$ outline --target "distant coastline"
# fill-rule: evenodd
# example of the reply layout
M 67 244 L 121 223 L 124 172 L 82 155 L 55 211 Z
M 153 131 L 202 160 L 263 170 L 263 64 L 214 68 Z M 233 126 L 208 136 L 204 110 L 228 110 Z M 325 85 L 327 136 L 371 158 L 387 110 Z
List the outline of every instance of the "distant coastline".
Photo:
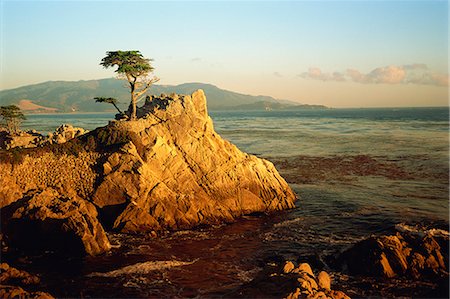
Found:
M 112 110 L 108 105 L 96 103 L 92 98 L 105 96 L 117 98 L 120 110 L 127 110 L 129 102 L 129 90 L 123 86 L 123 81 L 112 78 L 95 80 L 79 81 L 52 81 L 0 91 L 0 98 L 3 105 L 17 105 L 26 112 L 37 110 L 41 112 L 48 112 L 52 110 L 58 113 L 83 112 L 107 112 Z M 297 108 L 307 109 L 328 108 L 322 105 L 312 105 L 299 103 L 295 101 L 283 99 L 276 99 L 270 96 L 260 95 L 256 96 L 244 94 L 222 89 L 214 85 L 202 83 L 185 83 L 177 85 L 153 85 L 148 93 L 154 95 L 178 93 L 176 94 L 190 94 L 196 90 L 202 89 L 208 97 L 208 109 L 212 111 L 217 110 L 261 110 L 279 110 Z
M 302 107 L 302 104 L 297 107 L 289 107 L 296 111 L 325 110 L 384 110 L 388 110 L 392 111 L 397 110 L 404 110 L 427 109 L 450 109 L 450 106 L 432 106 L 392 107 L 330 107 L 319 105 L 321 107 Z M 52 112 L 44 111 L 46 112 L 34 111 L 24 111 L 24 115 L 92 115 L 99 114 L 106 115 L 110 114 L 113 115 L 118 112 L 111 110 L 109 111 L 91 111 L 57 112 L 59 111 Z M 240 112 L 238 111 L 247 112 L 260 112 L 265 111 L 262 109 L 209 109 L 209 111 L 214 112 Z M 288 110 L 286 109 L 274 109 L 269 111 L 275 112 L 280 111 L 280 112 Z M 310 106 L 316 106 L 315 104 Z

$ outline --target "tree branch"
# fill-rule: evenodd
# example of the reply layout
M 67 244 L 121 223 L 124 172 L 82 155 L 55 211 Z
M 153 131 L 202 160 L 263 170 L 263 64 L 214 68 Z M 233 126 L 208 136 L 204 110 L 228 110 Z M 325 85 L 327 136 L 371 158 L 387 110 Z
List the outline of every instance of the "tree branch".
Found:
M 136 97 L 138 98 L 142 96 L 151 86 L 153 84 L 159 81 L 159 78 L 155 77 L 153 77 L 147 82 L 144 88 L 139 91 L 136 92 Z

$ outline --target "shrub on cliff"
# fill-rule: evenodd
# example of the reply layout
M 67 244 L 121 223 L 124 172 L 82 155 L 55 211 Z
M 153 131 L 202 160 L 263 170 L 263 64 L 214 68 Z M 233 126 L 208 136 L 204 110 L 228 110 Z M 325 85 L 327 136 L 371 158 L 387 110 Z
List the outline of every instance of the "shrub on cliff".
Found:
M 94 97 L 95 101 L 101 103 L 107 103 L 111 104 L 118 110 L 119 114 L 123 114 L 123 112 L 119 109 L 117 105 L 118 101 L 117 99 L 109 97 L 108 98 L 104 97 Z
M 10 105 L 6 106 L 1 106 L 0 109 L 0 115 L 2 118 L 2 126 L 5 126 L 6 130 L 11 134 L 17 133 L 19 130 L 21 122 L 26 119 L 26 118 L 19 107 L 15 105 Z

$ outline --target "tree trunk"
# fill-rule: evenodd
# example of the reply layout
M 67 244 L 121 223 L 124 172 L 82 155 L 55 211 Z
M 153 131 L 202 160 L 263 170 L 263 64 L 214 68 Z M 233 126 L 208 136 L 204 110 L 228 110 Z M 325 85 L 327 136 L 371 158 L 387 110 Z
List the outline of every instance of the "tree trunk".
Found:
M 130 83 L 131 89 L 131 103 L 132 109 L 131 113 L 130 120 L 136 120 L 136 100 L 135 89 L 135 85 L 134 83 Z
M 123 113 L 118 107 L 115 103 L 112 103 L 116 109 L 117 109 L 120 114 L 124 114 Z
M 131 120 L 136 120 L 136 101 L 135 96 L 136 95 L 132 94 L 132 103 L 131 103 L 132 105 Z

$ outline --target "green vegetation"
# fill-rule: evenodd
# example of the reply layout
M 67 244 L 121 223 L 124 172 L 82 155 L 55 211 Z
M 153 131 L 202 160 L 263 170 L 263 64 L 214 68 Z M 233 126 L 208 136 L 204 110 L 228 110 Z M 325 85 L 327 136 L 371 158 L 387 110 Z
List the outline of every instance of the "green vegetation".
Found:
M 26 118 L 19 107 L 15 105 L 9 105 L 7 106 L 1 106 L 0 109 L 0 115 L 2 119 L 2 126 L 4 126 L 8 132 L 12 134 L 17 133 L 20 129 L 20 125 L 22 121 L 26 119 Z
M 108 103 L 113 105 L 118 111 L 121 115 L 122 114 L 124 113 L 118 108 L 117 104 L 119 101 L 117 99 L 109 97 L 110 98 L 100 97 L 95 97 L 96 102 L 104 103 Z
M 118 66 L 115 72 L 119 74 L 119 78 L 128 80 L 131 97 L 130 107 L 131 111 L 130 120 L 136 120 L 136 103 L 155 82 L 159 81 L 159 79 L 150 75 L 154 69 L 150 63 L 151 59 L 144 58 L 142 54 L 138 51 L 109 51 L 99 64 L 106 68 Z

